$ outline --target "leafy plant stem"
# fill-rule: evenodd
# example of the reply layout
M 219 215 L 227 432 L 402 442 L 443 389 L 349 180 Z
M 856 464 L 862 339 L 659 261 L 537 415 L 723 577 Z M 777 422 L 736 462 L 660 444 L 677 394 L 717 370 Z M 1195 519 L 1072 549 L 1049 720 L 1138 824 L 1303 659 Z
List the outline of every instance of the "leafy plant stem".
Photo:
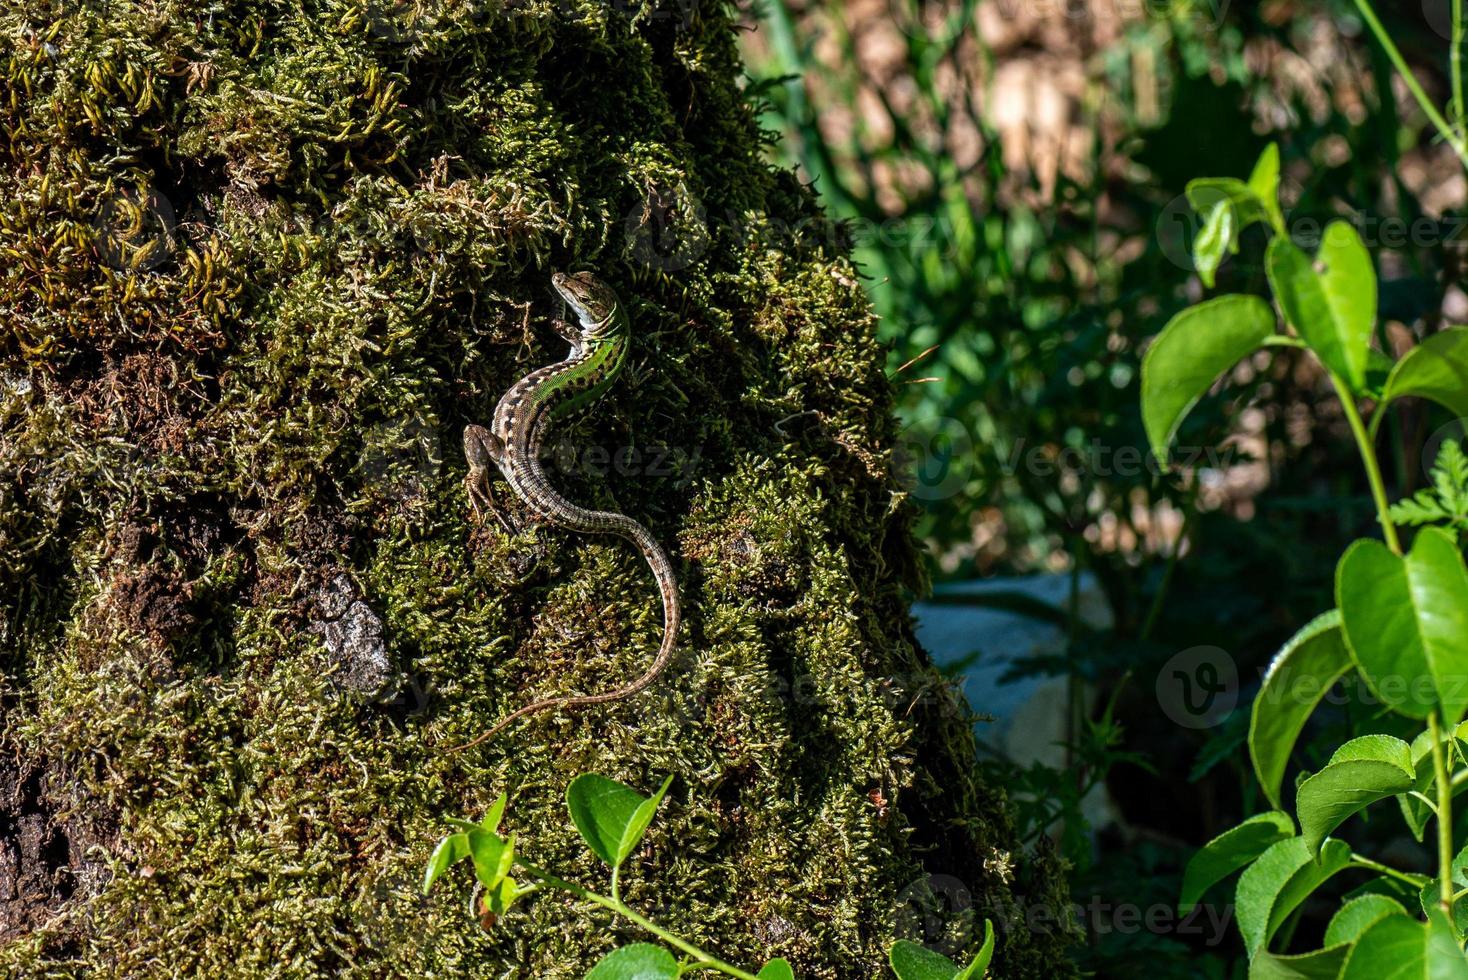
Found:
M 1420 888 L 1427 881 L 1424 877 L 1401 871 L 1358 854 L 1353 853 L 1351 857 L 1352 866 L 1367 870 L 1371 870 L 1395 878 L 1416 888 Z
M 1468 148 L 1461 137 L 1442 115 L 1423 89 L 1389 34 L 1377 16 L 1370 0 L 1355 0 L 1357 8 L 1414 97 L 1428 118 L 1453 149 L 1465 166 L 1468 167 Z M 1461 6 L 1461 0 L 1455 0 L 1455 8 Z
M 1401 555 L 1402 550 L 1395 526 L 1390 516 L 1390 505 L 1372 439 L 1365 426 L 1352 394 L 1343 382 L 1335 373 L 1331 371 L 1331 380 L 1339 397 L 1349 425 L 1357 443 L 1367 475 L 1385 542 L 1394 554 Z
M 1452 921 L 1451 912 L 1453 905 L 1452 861 L 1454 856 L 1451 812 L 1452 798 L 1452 785 L 1448 775 L 1437 712 L 1432 712 L 1428 718 L 1429 733 L 1438 801 L 1436 817 L 1438 836 L 1440 893 L 1445 914 Z
M 584 900 L 600 906 L 630 921 L 669 945 L 692 957 L 699 968 L 715 969 L 724 974 L 746 980 L 759 980 L 755 975 L 723 961 L 672 933 L 636 912 L 614 897 L 602 895 L 559 877 L 517 856 L 514 862 L 516 866 L 538 879 L 542 884 L 568 892 Z

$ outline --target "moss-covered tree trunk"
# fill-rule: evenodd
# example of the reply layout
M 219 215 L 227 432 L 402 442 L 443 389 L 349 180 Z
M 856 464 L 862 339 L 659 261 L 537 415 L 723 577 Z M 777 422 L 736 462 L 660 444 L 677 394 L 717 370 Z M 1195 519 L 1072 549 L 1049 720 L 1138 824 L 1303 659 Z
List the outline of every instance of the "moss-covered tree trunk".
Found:
M 1051 976 L 1063 961 L 1053 868 L 1020 858 L 999 790 L 976 782 L 968 727 L 912 640 L 903 590 L 917 575 L 906 505 L 890 469 L 891 402 L 870 312 L 837 233 L 795 177 L 768 166 L 725 9 L 440 0 L 395 7 L 383 0 L 2 0 L 0 21 L 0 575 L 0 975 L 23 977 L 577 977 L 628 932 L 559 895 L 535 896 L 485 931 L 469 912 L 467 875 L 420 899 L 416 884 L 444 817 L 479 814 L 502 789 L 512 797 L 507 826 L 539 863 L 597 882 L 601 872 L 569 828 L 561 799 L 572 776 L 591 769 L 647 789 L 671 772 L 676 786 L 624 882 L 627 899 L 739 961 L 787 955 L 803 978 L 877 977 L 887 942 L 963 910 L 1002 924 L 1001 977 Z M 643 520 L 676 556 L 687 608 L 676 664 L 652 691 L 620 704 L 530 719 L 472 753 L 445 752 L 533 696 L 603 690 L 641 672 L 657 645 L 659 607 L 648 569 L 625 544 L 542 528 L 513 537 L 470 518 L 459 437 L 516 377 L 562 356 L 547 279 L 554 268 L 591 268 L 619 289 L 634 323 L 634 349 L 621 382 L 589 417 L 560 431 L 551 468 L 568 497 Z

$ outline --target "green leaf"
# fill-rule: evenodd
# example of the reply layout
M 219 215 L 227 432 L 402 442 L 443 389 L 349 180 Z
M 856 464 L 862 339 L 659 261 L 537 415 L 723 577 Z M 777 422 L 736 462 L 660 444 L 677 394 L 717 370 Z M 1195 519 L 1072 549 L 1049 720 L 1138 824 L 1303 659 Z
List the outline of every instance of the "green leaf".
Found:
M 1422 978 L 1426 980 L 1468 980 L 1468 962 L 1453 935 L 1451 928 L 1441 913 L 1436 913 L 1425 923 L 1403 916 L 1386 916 L 1364 931 L 1353 946 L 1340 975 L 1340 980 L 1396 980 L 1400 978 Z
M 1407 716 L 1424 719 L 1439 703 L 1448 725 L 1456 725 L 1468 705 L 1468 573 L 1453 537 L 1439 528 L 1421 529 L 1408 556 L 1398 557 L 1374 539 L 1355 542 L 1338 565 L 1336 589 L 1348 646 L 1367 683 L 1382 702 Z
M 1249 735 L 1249 747 L 1258 781 L 1274 807 L 1282 807 L 1280 790 L 1285 770 L 1297 740 L 1309 717 L 1334 684 L 1353 666 L 1340 625 L 1340 611 L 1333 610 L 1315 618 L 1292 637 L 1271 662 L 1252 707 Z
M 577 777 L 567 789 L 567 802 L 574 824 L 592 851 L 614 868 L 619 867 L 637 846 L 674 778 L 669 775 L 653 798 L 644 797 L 629 787 L 596 774 L 587 773 Z
M 488 810 L 480 826 L 485 832 L 496 833 L 507 805 L 507 794 L 501 794 Z
M 1214 287 L 1216 271 L 1222 263 L 1225 255 L 1237 252 L 1237 229 L 1235 223 L 1235 208 L 1226 200 L 1219 200 L 1209 213 L 1202 229 L 1194 242 L 1193 252 L 1195 265 L 1202 281 L 1210 289 Z
M 422 888 L 423 894 L 427 895 L 435 882 L 448 868 L 470 854 L 467 837 L 460 832 L 444 838 L 436 847 L 428 863 Z
M 1323 883 L 1348 865 L 1351 858 L 1351 849 L 1340 840 L 1326 840 L 1316 860 L 1302 836 L 1272 844 L 1240 877 L 1235 896 L 1238 924 L 1250 958 L 1262 951 L 1292 911 Z
M 518 884 L 513 878 L 507 876 L 502 878 L 495 888 L 487 890 L 485 896 L 491 911 L 497 915 L 503 915 L 521 894 Z
M 586 976 L 585 980 L 677 980 L 679 973 L 678 963 L 670 952 L 656 945 L 639 943 L 617 949 L 598 962 Z
M 1426 824 L 1431 816 L 1431 810 L 1424 801 L 1412 795 L 1412 791 L 1427 793 L 1435 780 L 1431 752 L 1431 730 L 1425 730 L 1416 737 L 1411 746 L 1411 757 L 1415 773 L 1414 783 L 1410 790 L 1397 797 L 1406 823 L 1417 841 L 1422 842 Z
M 1322 949 L 1301 955 L 1286 956 L 1262 952 L 1250 962 L 1249 980 L 1336 980 L 1350 952 L 1352 944 L 1375 923 L 1388 916 L 1407 917 L 1407 913 L 1401 904 L 1384 895 L 1366 895 L 1349 900 L 1336 912 L 1326 930 Z
M 1190 859 L 1186 867 L 1180 898 L 1181 912 L 1189 913 L 1207 889 L 1257 858 L 1272 845 L 1295 835 L 1294 824 L 1289 814 L 1272 811 L 1253 816 L 1211 840 Z
M 1434 878 L 1423 885 L 1419 894 L 1420 906 L 1425 916 L 1441 912 L 1441 902 L 1440 883 Z M 1456 930 L 1460 935 L 1468 924 L 1468 899 L 1460 898 L 1454 901 L 1452 922 Z
M 1453 327 L 1430 336 L 1398 361 L 1388 378 L 1382 400 L 1383 405 L 1403 396 L 1417 396 L 1437 402 L 1459 416 L 1468 416 L 1468 327 Z
M 1337 220 L 1326 227 L 1315 262 L 1324 266 L 1324 272 L 1317 272 L 1314 263 L 1284 235 L 1272 239 L 1266 255 L 1266 266 L 1271 286 L 1288 321 L 1329 369 L 1343 378 L 1354 392 L 1364 389 L 1377 304 L 1376 277 L 1370 256 L 1353 227 Z
M 770 961 L 765 965 L 757 975 L 758 980 L 794 980 L 794 974 L 789 962 L 781 958 Z
M 995 934 L 992 921 L 985 919 L 985 938 L 979 952 L 966 968 L 958 973 L 955 980 L 981 980 L 985 977 L 992 958 L 995 946 Z
M 955 980 L 959 968 L 946 957 L 915 943 L 905 940 L 898 940 L 889 950 L 889 963 L 900 980 Z
M 1160 461 L 1166 461 L 1168 447 L 1186 415 L 1223 373 L 1263 344 L 1274 332 L 1276 318 L 1265 302 L 1258 297 L 1234 294 L 1217 297 L 1184 310 L 1172 318 L 1147 351 L 1142 366 L 1142 413 L 1153 452 Z
M 1272 141 L 1261 153 L 1252 171 L 1247 183 L 1249 189 L 1267 213 L 1267 220 L 1275 231 L 1281 235 L 1285 234 L 1285 225 L 1278 198 L 1278 191 L 1281 171 L 1279 147 Z
M 1201 215 L 1210 215 L 1220 203 L 1226 203 L 1234 212 L 1234 226 L 1240 232 L 1256 221 L 1269 221 L 1269 212 L 1265 204 L 1248 183 L 1237 178 L 1224 177 L 1220 178 L 1200 178 L 1190 181 L 1185 188 L 1186 195 L 1195 212 Z
M 1385 895 L 1362 895 L 1343 904 L 1335 913 L 1327 927 L 1324 938 L 1324 947 L 1354 943 L 1363 932 L 1376 922 L 1389 915 L 1407 916 L 1405 908 L 1395 900 Z
M 1297 955 L 1281 955 L 1262 951 L 1249 962 L 1248 980 L 1336 980 L 1350 949 L 1346 944 Z
M 1326 836 L 1349 817 L 1374 802 L 1409 790 L 1415 782 L 1415 773 L 1411 758 L 1411 747 L 1404 741 L 1387 735 L 1367 735 L 1348 741 L 1337 750 L 1324 768 L 1304 780 L 1298 787 L 1296 807 L 1302 834 L 1311 853 L 1315 853 Z
M 512 869 L 514 857 L 514 836 L 507 840 L 479 829 L 467 834 L 469 850 L 478 880 L 489 892 L 497 889 L 501 881 Z

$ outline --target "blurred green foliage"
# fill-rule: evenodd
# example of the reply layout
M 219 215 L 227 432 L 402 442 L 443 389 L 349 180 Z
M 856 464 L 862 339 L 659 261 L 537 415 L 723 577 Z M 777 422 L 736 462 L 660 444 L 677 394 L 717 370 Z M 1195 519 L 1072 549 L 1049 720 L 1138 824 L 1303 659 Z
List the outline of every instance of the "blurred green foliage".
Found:
M 1390 98 L 1393 68 L 1350 3 L 1148 4 L 1096 44 L 1090 17 L 1121 5 L 1023 5 L 993 0 L 888 0 L 881 12 L 843 0 L 817 7 L 770 0 L 746 46 L 754 89 L 768 100 L 765 123 L 785 136 L 778 150 L 800 166 L 851 235 L 889 347 L 923 532 L 939 578 L 1060 569 L 1093 571 L 1117 615 L 1114 630 L 1074 630 L 1065 653 L 1032 666 L 1102 686 L 1105 740 L 1073 696 L 1071 787 L 1062 792 L 1045 773 L 1012 771 L 1009 778 L 1046 790 L 1053 804 L 1020 815 L 1023 831 L 1080 818 L 1076 788 L 1105 777 L 1127 820 L 1155 841 L 1142 851 L 1101 846 L 1064 828 L 1076 896 L 1137 903 L 1139 874 L 1166 896 L 1192 846 L 1252 805 L 1238 716 L 1210 731 L 1183 731 L 1157 711 L 1157 668 L 1180 650 L 1210 643 L 1228 651 L 1246 684 L 1282 640 L 1328 602 L 1329 567 L 1347 540 L 1371 530 L 1370 504 L 1323 377 L 1291 353 L 1250 364 L 1188 418 L 1169 474 L 1148 463 L 1139 411 L 1139 365 L 1148 342 L 1175 312 L 1205 295 L 1189 257 L 1199 226 L 1183 194 L 1188 180 L 1205 174 L 1244 177 L 1268 141 L 1282 146 L 1287 228 L 1304 243 L 1331 218 L 1349 215 L 1381 263 L 1381 347 L 1393 349 L 1390 329 L 1421 338 L 1441 326 L 1448 290 L 1463 277 L 1461 214 L 1429 198 L 1458 167 L 1418 110 Z M 1054 40 L 1065 35 L 1081 82 L 1064 123 L 1078 167 L 1018 169 L 997 118 L 1018 111 L 996 87 L 1003 65 L 1037 55 L 1032 77 L 1058 72 Z M 1138 962 L 1158 976 L 1228 975 L 1213 946 L 1181 935 L 1110 935 L 1093 930 L 1085 966 L 1103 975 L 1132 976 Z M 1391 12 L 1386 27 L 1432 91 L 1447 88 L 1446 41 L 1429 6 Z M 1442 420 L 1413 409 L 1384 430 L 1399 492 L 1424 482 L 1412 449 Z M 1218 271 L 1217 292 L 1266 293 L 1261 229 L 1250 229 Z M 977 25 L 998 23 L 1010 35 L 1000 51 Z M 1049 13 L 1050 31 L 1024 36 L 1025 24 Z M 897 25 L 872 51 L 874 19 Z M 1129 749 L 1141 749 L 1156 771 L 1129 763 Z

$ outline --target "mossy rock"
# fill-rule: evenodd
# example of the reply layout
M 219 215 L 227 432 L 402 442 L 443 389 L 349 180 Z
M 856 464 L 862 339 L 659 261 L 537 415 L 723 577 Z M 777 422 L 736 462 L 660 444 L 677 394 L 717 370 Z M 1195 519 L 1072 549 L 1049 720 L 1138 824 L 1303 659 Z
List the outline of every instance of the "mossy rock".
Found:
M 23 977 L 576 977 L 631 932 L 558 895 L 535 896 L 486 929 L 470 912 L 468 875 L 452 875 L 425 900 L 416 887 L 445 817 L 478 815 L 501 790 L 512 797 L 506 825 L 538 863 L 595 883 L 605 876 L 571 831 L 562 798 L 574 774 L 593 770 L 646 789 L 671 772 L 675 787 L 624 881 L 627 899 L 736 962 L 786 955 L 805 979 L 878 976 L 891 938 L 953 919 L 960 946 L 977 916 L 1004 925 L 999 977 L 1066 974 L 1062 887 L 1047 855 L 1021 856 L 1000 789 L 977 782 L 969 724 L 912 639 L 906 598 L 920 583 L 906 500 L 890 466 L 891 396 L 869 309 L 836 228 L 795 178 L 767 164 L 755 106 L 742 90 L 730 11 L 716 7 L 362 0 L 2 1 L 0 203 L 0 975 Z M 568 497 L 642 519 L 676 556 L 688 612 L 675 665 L 653 690 L 622 703 L 529 719 L 473 752 L 446 752 L 534 696 L 604 690 L 641 672 L 658 643 L 659 608 L 649 571 L 625 544 L 540 528 L 512 537 L 468 514 L 458 436 L 519 376 L 562 355 L 547 278 L 553 268 L 591 268 L 618 288 L 635 324 L 634 352 L 621 382 L 590 415 L 558 432 L 552 472 Z

